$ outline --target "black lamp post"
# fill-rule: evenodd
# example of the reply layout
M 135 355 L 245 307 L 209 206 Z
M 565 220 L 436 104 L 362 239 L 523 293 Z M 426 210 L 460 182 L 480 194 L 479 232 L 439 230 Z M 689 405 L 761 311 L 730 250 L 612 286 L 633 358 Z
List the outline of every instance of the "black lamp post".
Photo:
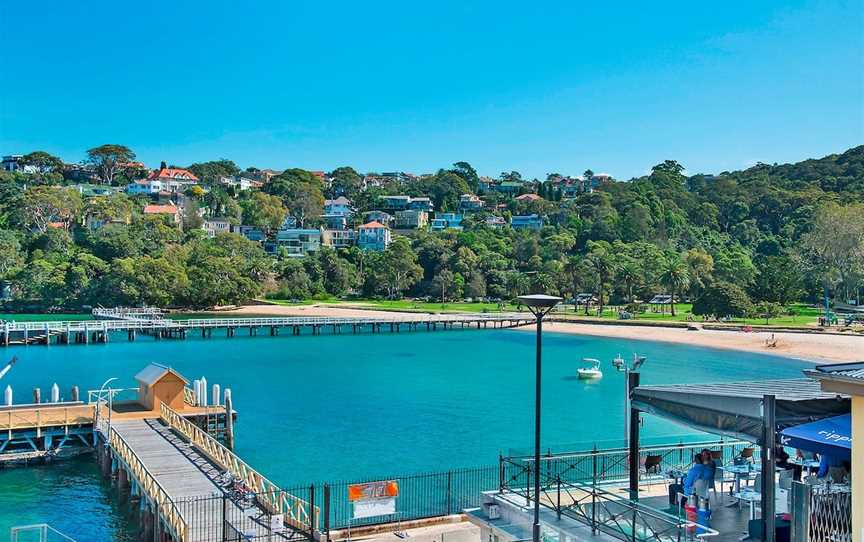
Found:
M 544 316 L 550 312 L 554 306 L 561 302 L 563 298 L 547 295 L 536 294 L 517 297 L 521 304 L 526 305 L 536 318 L 536 354 L 535 377 L 535 437 L 534 470 L 534 511 L 532 535 L 533 542 L 540 542 L 539 504 L 540 484 L 540 477 L 541 401 L 541 389 L 542 323 Z

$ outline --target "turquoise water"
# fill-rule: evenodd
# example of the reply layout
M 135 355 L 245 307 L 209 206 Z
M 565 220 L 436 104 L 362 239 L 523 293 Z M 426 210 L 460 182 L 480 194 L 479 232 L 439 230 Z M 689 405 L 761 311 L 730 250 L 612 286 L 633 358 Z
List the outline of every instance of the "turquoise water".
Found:
M 134 541 L 132 524 L 127 517 L 128 511 L 117 504 L 117 500 L 110 498 L 110 485 L 100 480 L 95 460 L 88 456 L 84 456 L 45 465 L 22 468 L 0 469 L 0 540 L 6 542 L 11 527 L 48 521 L 52 527 L 77 540 L 116 541 Z M 21 540 L 36 540 L 32 535 L 25 538 L 23 534 Z
M 530 448 L 533 439 L 534 333 L 506 330 L 364 334 L 366 335 L 247 337 L 240 330 L 234 339 L 223 338 L 155 341 L 143 336 L 132 344 L 115 335 L 110 344 L 14 348 L 4 351 L 21 359 L 2 383 L 14 386 L 16 402 L 29 400 L 33 386 L 41 386 L 44 396 L 55 381 L 66 392 L 75 383 L 83 389 L 96 389 L 109 377 L 118 376 L 123 387 L 135 386 L 133 375 L 150 361 L 172 365 L 189 379 L 206 376 L 209 382 L 231 387 L 239 417 L 237 427 L 237 453 L 263 473 L 282 485 L 313 481 L 353 479 L 494 464 L 501 450 Z M 648 357 L 641 381 L 648 384 L 799 377 L 807 362 L 774 357 L 662 343 L 556 334 L 544 335 L 543 410 L 543 442 L 551 449 L 620 444 L 623 432 L 623 376 L 613 370 L 609 361 L 619 353 L 629 359 L 634 352 Z M 582 356 L 602 359 L 605 376 L 600 382 L 584 382 L 574 378 Z M 688 429 L 647 416 L 643 433 L 647 438 L 689 434 Z

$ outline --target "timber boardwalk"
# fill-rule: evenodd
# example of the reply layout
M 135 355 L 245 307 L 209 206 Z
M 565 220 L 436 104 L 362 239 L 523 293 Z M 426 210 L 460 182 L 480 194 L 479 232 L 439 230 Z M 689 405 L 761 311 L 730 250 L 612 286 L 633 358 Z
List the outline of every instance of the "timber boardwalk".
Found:
M 113 335 L 126 336 L 128 341 L 134 341 L 138 334 L 149 335 L 156 339 L 172 338 L 184 339 L 194 332 L 205 338 L 212 337 L 214 330 L 222 330 L 227 337 L 234 337 L 240 329 L 246 330 L 250 336 L 257 336 L 260 330 L 274 337 L 284 330 L 294 335 L 313 334 L 371 333 L 427 330 L 510 328 L 534 324 L 533 316 L 514 313 L 486 314 L 402 314 L 391 317 L 350 318 L 334 317 L 295 317 L 172 319 L 164 318 L 157 312 L 125 312 L 129 309 L 94 309 L 95 320 L 82 321 L 28 322 L 7 321 L 0 324 L 0 345 L 6 346 L 17 345 L 86 344 L 90 342 L 108 343 Z
M 234 414 L 230 389 L 224 390 L 224 402 L 216 384 L 208 404 L 203 377 L 190 388 L 187 380 L 172 368 L 152 363 L 134 377 L 139 383 L 136 400 L 115 401 L 116 395 L 132 389 L 102 389 L 88 393 L 88 403 L 78 401 L 8 405 L 0 409 L 0 460 L 27 462 L 38 456 L 48 458 L 60 456 L 67 452 L 94 450 L 103 475 L 113 481 L 120 502 L 130 504 L 138 516 L 141 540 L 165 542 L 189 542 L 249 540 L 311 540 L 318 529 L 319 507 L 283 490 L 249 465 L 232 451 Z M 226 444 L 221 443 L 214 435 L 223 435 Z

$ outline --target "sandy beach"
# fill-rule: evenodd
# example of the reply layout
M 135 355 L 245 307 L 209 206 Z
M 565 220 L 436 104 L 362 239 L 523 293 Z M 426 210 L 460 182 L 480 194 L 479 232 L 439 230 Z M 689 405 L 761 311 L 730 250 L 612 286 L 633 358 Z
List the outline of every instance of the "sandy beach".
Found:
M 710 330 L 691 331 L 681 328 L 671 328 L 654 326 L 565 323 L 549 322 L 543 329 L 554 332 L 621 338 L 625 339 L 658 341 L 769 354 L 809 360 L 818 363 L 836 363 L 864 361 L 864 336 L 814 333 L 754 332 Z M 392 317 L 400 313 L 323 305 L 284 306 L 280 305 L 250 305 L 223 312 L 238 315 L 376 317 Z M 776 341 L 776 347 L 768 347 L 765 342 L 773 336 Z M 525 331 L 534 328 L 520 328 Z

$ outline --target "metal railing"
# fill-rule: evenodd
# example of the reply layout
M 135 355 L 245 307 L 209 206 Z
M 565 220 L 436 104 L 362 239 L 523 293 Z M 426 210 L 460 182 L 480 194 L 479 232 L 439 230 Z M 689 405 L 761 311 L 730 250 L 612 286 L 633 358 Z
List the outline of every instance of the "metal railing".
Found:
M 557 453 L 548 452 L 541 456 L 541 475 L 550 478 L 559 478 L 565 482 L 600 484 L 625 481 L 629 479 L 629 448 L 596 449 L 591 450 Z M 640 479 L 661 478 L 666 472 L 686 470 L 692 462 L 694 454 L 706 448 L 720 452 L 722 465 L 731 464 L 744 448 L 753 448 L 752 444 L 745 441 L 724 441 L 720 440 L 669 445 L 655 445 L 640 447 Z M 500 457 L 500 487 L 505 487 L 513 482 L 527 470 L 533 469 L 534 457 L 525 455 L 514 455 Z M 758 459 L 758 450 L 754 450 L 754 459 Z
M 599 486 L 619 484 L 629 479 L 629 449 L 621 448 L 600 450 L 596 448 L 592 450 L 542 455 L 540 467 L 540 495 L 532 495 L 534 471 L 534 457 L 521 455 L 501 457 L 499 463 L 499 490 L 504 498 L 509 494 L 516 495 L 528 503 L 537 498 L 542 506 L 553 509 L 559 517 L 566 516 L 589 525 L 594 533 L 601 532 L 628 542 L 667 542 L 696 537 L 701 538 L 718 535 L 717 531 L 628 499 Z M 745 441 L 710 441 L 673 445 L 647 446 L 640 448 L 640 480 L 649 479 L 666 480 L 665 472 L 686 470 L 694 454 L 704 449 L 718 451 L 724 464 L 731 463 L 743 448 L 753 446 Z
M 287 525 L 302 531 L 310 531 L 318 528 L 319 509 L 312 503 L 303 500 L 285 491 L 258 472 L 230 450 L 205 431 L 163 403 L 159 406 L 161 419 L 171 428 L 185 438 L 213 462 L 242 481 L 249 490 L 262 496 L 260 503 L 270 514 L 282 514 Z
M 0 329 L 5 333 L 37 331 L 54 333 L 165 329 L 185 329 L 247 327 L 330 325 L 350 325 L 426 323 L 435 324 L 451 323 L 502 322 L 525 324 L 534 322 L 533 317 L 515 313 L 503 313 L 497 314 L 477 313 L 475 314 L 443 314 L 439 315 L 419 314 L 407 314 L 390 317 L 299 317 L 231 318 L 163 319 L 142 319 L 138 318 L 103 320 L 37 322 L 24 322 L 16 321 L 4 322 Z
M 226 492 L 218 494 L 178 499 L 177 506 L 188 520 L 188 538 L 193 541 L 282 541 L 291 540 L 299 542 L 314 539 L 314 533 L 298 530 L 285 526 L 283 516 L 266 509 L 262 503 L 278 501 L 279 495 L 248 492 L 241 495 Z
M 187 523 L 177 506 L 168 493 L 146 467 L 131 447 L 113 427 L 108 430 L 108 441 L 117 458 L 124 463 L 129 473 L 137 481 L 140 491 L 146 495 L 159 509 L 163 520 L 177 538 L 182 541 L 187 539 Z
M 38 542 L 48 542 L 59 539 L 68 542 L 76 542 L 75 540 L 47 524 L 43 523 L 39 524 L 35 524 L 11 527 L 10 532 L 10 542 L 19 542 L 21 535 L 26 535 L 30 533 L 36 533 L 38 536 Z
M 852 541 L 852 493 L 850 487 L 845 485 L 829 484 L 810 485 L 794 481 L 792 489 L 792 542 L 835 542 Z
M 555 511 L 559 519 L 563 516 L 573 519 L 591 526 L 593 534 L 603 533 L 626 542 L 677 542 L 694 538 L 701 539 L 719 535 L 718 531 L 626 498 L 593 485 L 565 482 L 558 478 L 553 480 L 541 479 L 540 505 Z M 527 486 L 523 488 L 508 488 L 507 493 L 517 495 L 530 502 L 530 491 Z

